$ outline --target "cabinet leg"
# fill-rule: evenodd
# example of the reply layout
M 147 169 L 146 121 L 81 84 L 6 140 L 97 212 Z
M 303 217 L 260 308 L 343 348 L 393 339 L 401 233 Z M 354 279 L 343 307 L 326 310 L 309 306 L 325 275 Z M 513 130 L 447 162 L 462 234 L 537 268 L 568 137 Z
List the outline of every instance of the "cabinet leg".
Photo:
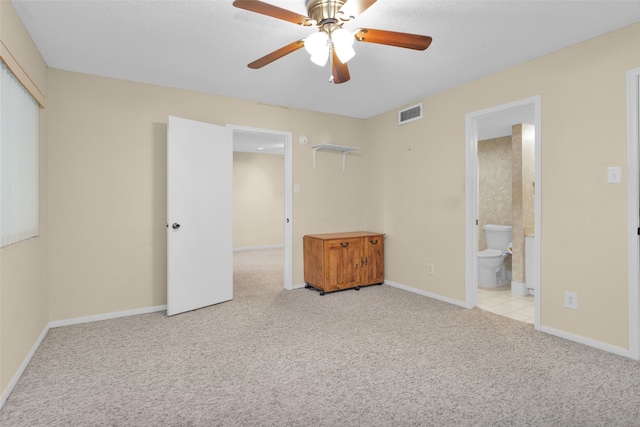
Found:
M 324 296 L 325 295 L 325 291 L 320 291 L 319 294 L 320 296 Z
M 359 285 L 358 287 L 357 285 L 354 289 L 357 291 L 361 290 L 360 289 Z

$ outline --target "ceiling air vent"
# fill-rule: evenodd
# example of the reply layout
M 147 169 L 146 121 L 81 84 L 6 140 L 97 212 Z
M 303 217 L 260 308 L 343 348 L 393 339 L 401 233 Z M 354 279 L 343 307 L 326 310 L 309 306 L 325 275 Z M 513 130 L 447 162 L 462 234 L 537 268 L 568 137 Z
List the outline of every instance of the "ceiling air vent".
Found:
M 398 124 L 401 125 L 413 121 L 418 120 L 423 118 L 422 107 L 422 103 L 415 105 L 405 109 L 398 112 Z

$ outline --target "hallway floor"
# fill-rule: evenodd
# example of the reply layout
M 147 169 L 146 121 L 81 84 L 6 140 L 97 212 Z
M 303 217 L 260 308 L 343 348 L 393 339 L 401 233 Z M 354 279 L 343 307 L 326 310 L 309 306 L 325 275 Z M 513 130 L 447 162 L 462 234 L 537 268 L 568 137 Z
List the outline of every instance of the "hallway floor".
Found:
M 513 319 L 532 324 L 534 323 L 534 298 L 532 295 L 526 296 L 519 296 L 511 293 L 510 284 L 495 288 L 478 288 L 478 300 L 477 307 L 484 310 Z

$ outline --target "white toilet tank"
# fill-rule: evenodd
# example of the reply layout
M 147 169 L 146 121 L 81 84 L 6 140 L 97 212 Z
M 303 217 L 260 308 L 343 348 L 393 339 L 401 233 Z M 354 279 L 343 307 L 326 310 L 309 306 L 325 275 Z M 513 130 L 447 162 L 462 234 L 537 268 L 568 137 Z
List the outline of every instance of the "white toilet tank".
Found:
M 486 224 L 483 228 L 485 233 L 487 245 L 487 249 L 497 249 L 503 252 L 503 253 L 507 253 L 509 244 L 512 242 L 512 226 L 506 225 L 502 225 Z

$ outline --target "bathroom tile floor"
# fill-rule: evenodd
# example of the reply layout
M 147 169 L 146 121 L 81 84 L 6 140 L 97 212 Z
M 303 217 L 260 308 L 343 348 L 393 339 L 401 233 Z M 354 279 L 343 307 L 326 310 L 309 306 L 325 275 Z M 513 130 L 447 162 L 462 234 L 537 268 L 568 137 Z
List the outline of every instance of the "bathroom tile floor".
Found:
M 526 296 L 519 296 L 511 293 L 510 284 L 495 288 L 490 289 L 482 288 L 478 288 L 478 308 L 513 319 L 532 324 L 534 323 L 534 298 L 532 295 Z

